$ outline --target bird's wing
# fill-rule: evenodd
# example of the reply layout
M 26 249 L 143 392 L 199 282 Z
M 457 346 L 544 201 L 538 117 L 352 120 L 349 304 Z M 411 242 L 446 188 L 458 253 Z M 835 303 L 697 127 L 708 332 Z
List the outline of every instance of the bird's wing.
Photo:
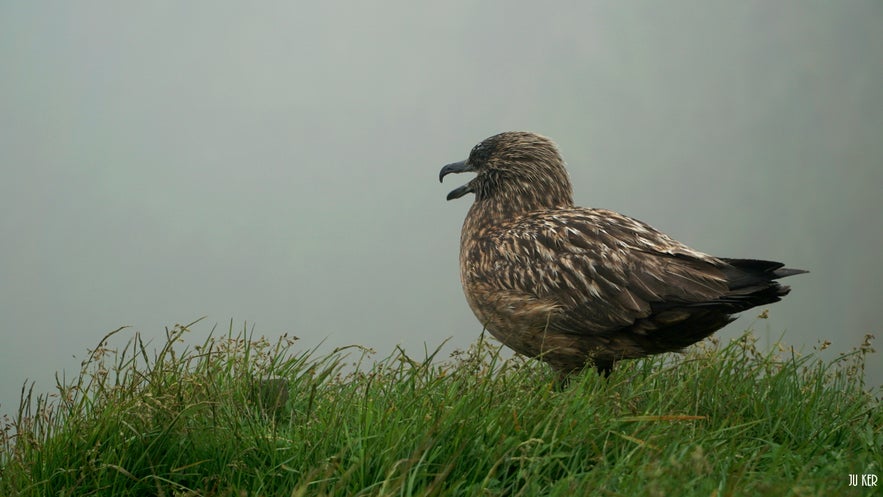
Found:
M 549 319 L 549 328 L 560 332 L 580 334 L 605 332 L 631 325 L 637 320 L 672 306 L 713 301 L 725 295 L 728 289 L 726 278 L 720 268 L 727 264 L 711 256 L 693 250 L 637 220 L 607 210 L 574 208 L 532 214 L 498 226 L 481 237 L 473 248 L 473 275 L 496 291 L 522 294 L 554 305 L 557 310 Z

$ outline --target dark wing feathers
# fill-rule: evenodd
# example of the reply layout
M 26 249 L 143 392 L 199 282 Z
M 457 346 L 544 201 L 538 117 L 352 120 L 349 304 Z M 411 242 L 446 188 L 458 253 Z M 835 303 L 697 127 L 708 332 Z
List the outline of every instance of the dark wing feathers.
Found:
M 559 310 L 549 323 L 549 329 L 569 333 L 602 333 L 627 326 L 658 311 L 656 304 L 664 302 L 669 307 L 675 304 L 698 304 L 721 299 L 729 290 L 723 261 L 691 249 L 642 223 L 611 211 L 591 209 L 571 208 L 530 214 L 489 231 L 474 248 L 478 263 L 472 271 L 487 273 L 474 275 L 496 289 L 521 292 L 539 300 L 554 302 Z

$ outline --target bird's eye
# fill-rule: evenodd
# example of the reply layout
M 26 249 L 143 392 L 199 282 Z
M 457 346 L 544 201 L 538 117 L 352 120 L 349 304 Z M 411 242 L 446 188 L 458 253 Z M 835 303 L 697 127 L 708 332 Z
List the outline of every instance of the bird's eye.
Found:
M 490 145 L 486 142 L 482 142 L 473 147 L 472 151 L 470 152 L 469 161 L 473 163 L 481 163 L 485 161 L 490 154 L 491 149 Z

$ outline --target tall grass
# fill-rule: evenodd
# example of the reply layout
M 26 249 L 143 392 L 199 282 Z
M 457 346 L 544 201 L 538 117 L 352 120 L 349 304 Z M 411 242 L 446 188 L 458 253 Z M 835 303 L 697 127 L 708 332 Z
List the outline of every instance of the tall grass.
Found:
M 871 495 L 871 488 L 849 486 L 849 474 L 883 474 L 883 418 L 878 397 L 863 385 L 863 368 L 871 348 L 870 337 L 853 351 L 827 363 L 813 353 L 801 355 L 782 345 L 761 353 L 750 332 L 726 345 L 707 343 L 674 360 L 659 357 L 620 364 L 608 381 L 588 371 L 560 390 L 546 365 L 517 358 L 503 359 L 498 346 L 482 340 L 444 360 L 427 351 L 418 360 L 400 349 L 379 360 L 367 349 L 354 347 L 323 354 L 298 349 L 296 340 L 284 337 L 272 343 L 243 328 L 193 346 L 186 343 L 188 326 L 176 325 L 157 350 L 150 350 L 137 333 L 124 342 L 124 330 L 113 331 L 97 345 L 73 382 L 60 378 L 55 396 L 33 396 L 33 387 L 23 390 L 21 408 L 3 432 L 0 474 L 0 496 L 134 495 L 195 496 L 283 495 L 603 495 Z M 265 385 L 286 384 L 283 406 L 267 398 Z

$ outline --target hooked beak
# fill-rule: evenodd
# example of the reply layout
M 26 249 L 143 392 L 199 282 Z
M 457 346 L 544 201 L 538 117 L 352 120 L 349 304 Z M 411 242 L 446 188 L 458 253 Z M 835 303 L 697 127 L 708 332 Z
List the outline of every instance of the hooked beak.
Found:
M 440 183 L 445 176 L 451 173 L 475 172 L 475 169 L 466 160 L 445 165 L 440 171 L 439 176 Z M 452 191 L 447 195 L 446 200 L 450 200 L 459 198 L 468 193 L 473 193 L 474 191 L 470 182 Z

